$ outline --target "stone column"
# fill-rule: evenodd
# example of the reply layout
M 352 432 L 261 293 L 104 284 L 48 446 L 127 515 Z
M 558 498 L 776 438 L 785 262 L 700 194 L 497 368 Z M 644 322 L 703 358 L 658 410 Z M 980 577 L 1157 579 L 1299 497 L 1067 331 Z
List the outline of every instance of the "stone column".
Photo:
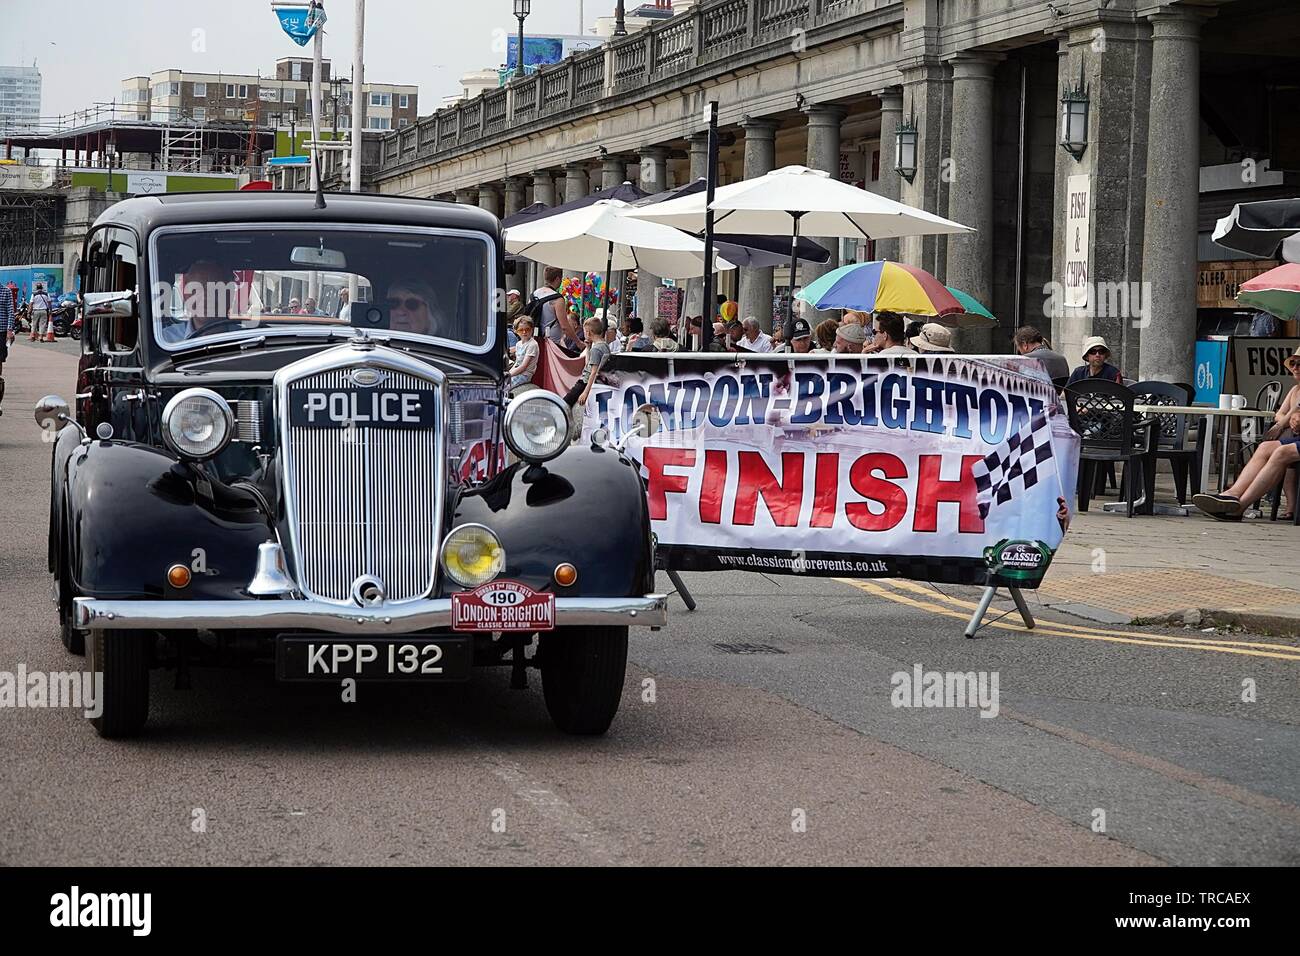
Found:
M 707 176 L 708 154 L 708 131 L 704 130 L 688 135 L 689 177 L 691 183 Z M 713 314 L 712 308 L 703 301 L 703 277 L 689 279 L 686 285 L 686 297 L 685 314 L 689 316 L 698 315 L 709 316 Z M 715 273 L 714 288 L 714 296 L 717 294 L 718 281 Z
M 534 198 L 534 202 L 540 202 L 550 206 L 556 205 L 556 194 L 554 178 L 550 170 L 542 170 L 532 173 Z
M 1178 382 L 1192 380 L 1196 331 L 1197 229 L 1199 189 L 1199 41 L 1203 16 L 1170 8 L 1150 17 L 1152 32 L 1144 242 L 1142 262 L 1142 296 L 1148 319 L 1139 341 L 1139 378 Z
M 587 167 L 585 163 L 576 162 L 567 164 L 563 167 L 565 172 L 564 199 L 565 203 L 574 201 L 587 195 L 590 187 Z
M 994 115 L 993 90 L 994 69 L 998 58 L 990 55 L 960 54 L 953 59 L 951 156 L 948 217 L 975 229 L 975 234 L 947 235 L 946 281 L 987 306 L 992 302 L 993 282 L 993 137 Z M 981 354 L 991 351 L 992 336 L 989 330 L 967 330 L 960 334 L 960 351 Z
M 506 178 L 504 186 L 504 217 L 508 218 L 521 210 L 525 204 L 525 180 L 517 175 Z
M 772 327 L 774 285 L 773 268 L 745 268 L 740 269 L 739 286 L 739 318 L 756 317 L 764 331 L 770 332 Z M 778 124 L 775 120 L 745 117 L 740 124 L 744 132 L 744 155 L 743 180 L 763 175 L 775 169 L 775 134 Z
M 1151 82 L 1151 39 L 1145 24 L 1104 21 L 1104 50 L 1097 45 L 1099 22 L 1077 24 L 1059 41 L 1054 145 L 1053 259 L 1050 283 L 1037 298 L 1035 288 L 1025 288 L 1025 321 L 1049 333 L 1054 347 L 1074 365 L 1081 364 L 1080 345 L 1086 336 L 1103 335 L 1112 351 L 1112 360 L 1128 377 L 1138 376 L 1140 325 L 1133 321 L 1127 290 L 1141 289 Z M 1090 235 L 1082 237 L 1087 246 L 1089 295 L 1083 307 L 1065 307 L 1063 299 L 1067 264 L 1075 237 L 1066 234 L 1070 198 L 1069 178 L 1087 175 L 1091 193 Z M 1087 149 L 1077 159 L 1060 146 L 1062 93 L 1079 86 L 1081 78 L 1090 96 Z M 1111 292 L 1126 289 L 1121 302 Z
M 943 149 L 943 116 L 945 73 L 942 64 L 927 61 L 904 70 L 905 105 L 902 121 L 914 123 L 918 131 L 916 169 L 912 182 L 901 178 L 899 200 L 907 204 L 944 216 L 947 211 L 939 208 L 939 175 Z M 906 236 L 899 240 L 899 261 L 933 272 L 937 269 L 939 236 Z
M 476 205 L 477 189 L 470 187 L 455 189 L 455 202 L 460 204 L 471 205 Z
M 848 111 L 843 107 L 831 105 L 811 105 L 804 108 L 807 115 L 807 158 L 806 165 L 810 168 L 827 172 L 833 178 L 838 178 L 841 137 L 840 123 Z M 799 285 L 802 287 L 839 266 L 839 237 L 812 237 L 825 248 L 832 254 L 826 263 L 801 262 L 799 268 Z M 832 314 L 808 308 L 805 316 L 813 325 Z
M 627 181 L 626 176 L 626 158 L 619 156 L 607 156 L 601 159 L 601 189 L 608 189 L 616 187 Z
M 880 196 L 899 201 L 902 179 L 896 170 L 896 136 L 903 109 L 903 95 L 899 88 L 891 87 L 878 93 L 880 105 L 879 178 L 873 189 Z M 875 241 L 875 258 L 896 261 L 899 256 L 899 239 L 889 238 Z
M 708 130 L 703 130 L 687 136 L 690 165 L 690 177 L 692 182 L 707 175 L 708 151 Z
M 499 205 L 500 195 L 497 187 L 493 184 L 484 184 L 479 186 L 478 197 L 478 207 L 495 215 L 500 215 Z
M 639 151 L 639 187 L 650 195 L 667 189 L 667 166 L 668 148 L 663 146 L 648 146 Z M 637 316 L 642 319 L 645 330 L 649 332 L 651 323 L 657 313 L 655 296 L 657 289 L 661 287 L 661 278 L 643 269 L 637 269 Z

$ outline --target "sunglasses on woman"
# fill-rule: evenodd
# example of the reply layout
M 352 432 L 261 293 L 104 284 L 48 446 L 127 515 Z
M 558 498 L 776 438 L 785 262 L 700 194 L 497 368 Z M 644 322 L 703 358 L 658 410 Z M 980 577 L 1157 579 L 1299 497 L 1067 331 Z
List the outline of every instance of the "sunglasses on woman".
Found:
M 409 312 L 414 312 L 426 306 L 424 300 L 414 297 L 391 297 L 386 300 L 386 304 L 389 310 L 403 309 Z

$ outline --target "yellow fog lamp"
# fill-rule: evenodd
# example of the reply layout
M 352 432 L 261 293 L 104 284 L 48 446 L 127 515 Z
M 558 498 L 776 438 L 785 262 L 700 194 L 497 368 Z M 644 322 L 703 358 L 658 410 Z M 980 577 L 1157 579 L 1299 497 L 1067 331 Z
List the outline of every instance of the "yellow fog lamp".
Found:
M 504 570 L 506 558 L 504 550 L 495 534 L 489 528 L 476 524 L 465 524 L 454 529 L 443 542 L 440 558 L 443 569 L 452 580 L 463 587 L 476 587 L 493 579 Z

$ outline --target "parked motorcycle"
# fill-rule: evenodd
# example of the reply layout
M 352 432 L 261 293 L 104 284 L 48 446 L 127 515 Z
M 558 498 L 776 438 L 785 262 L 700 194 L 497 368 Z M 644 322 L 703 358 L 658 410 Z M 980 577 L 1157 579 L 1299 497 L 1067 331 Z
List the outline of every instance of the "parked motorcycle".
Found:
M 65 303 L 56 307 L 51 313 L 51 320 L 55 337 L 66 337 L 70 335 L 73 323 L 76 318 L 76 307 L 70 303 Z

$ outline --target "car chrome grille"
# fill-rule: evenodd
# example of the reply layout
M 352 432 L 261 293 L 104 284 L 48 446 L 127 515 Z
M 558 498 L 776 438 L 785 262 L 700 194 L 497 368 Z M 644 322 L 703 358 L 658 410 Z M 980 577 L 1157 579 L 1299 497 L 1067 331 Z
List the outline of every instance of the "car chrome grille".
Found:
M 435 583 L 445 473 L 441 449 L 441 429 L 323 428 L 293 426 L 283 421 L 286 506 L 299 585 L 307 595 L 341 603 L 352 603 L 353 584 L 361 577 L 375 577 L 382 583 L 388 603 L 415 600 L 427 595 Z M 348 374 L 369 361 L 356 361 L 355 352 L 347 365 L 303 374 L 280 382 L 282 399 L 288 388 L 356 389 Z M 436 371 L 429 376 L 387 368 L 383 388 L 433 390 L 438 397 L 435 421 L 442 422 L 444 394 Z

